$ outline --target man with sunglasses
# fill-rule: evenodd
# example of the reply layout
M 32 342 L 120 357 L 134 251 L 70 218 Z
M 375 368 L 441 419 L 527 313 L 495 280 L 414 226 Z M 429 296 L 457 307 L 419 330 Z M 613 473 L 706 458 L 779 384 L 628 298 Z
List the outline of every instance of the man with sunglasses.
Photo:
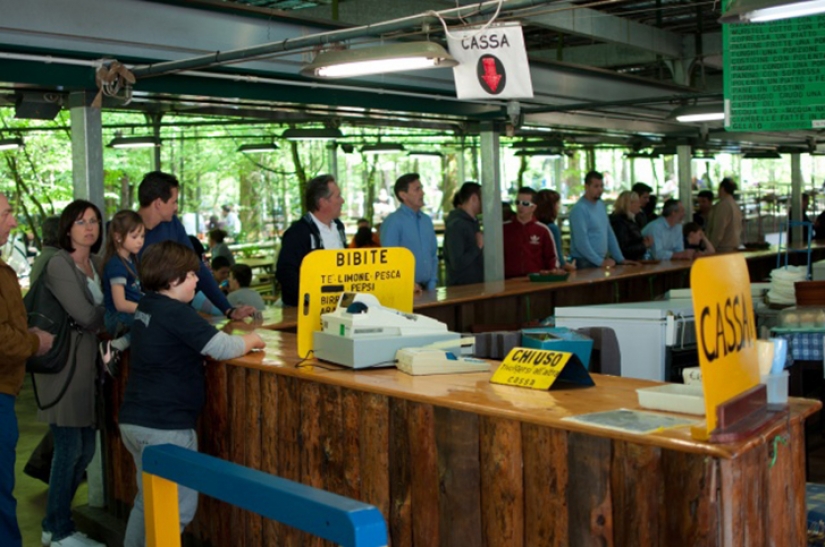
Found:
M 605 205 L 601 199 L 604 188 L 603 178 L 602 174 L 596 171 L 589 171 L 585 177 L 585 193 L 570 211 L 571 243 L 570 255 L 577 261 L 577 269 L 592 268 L 608 268 L 617 264 L 637 264 L 634 262 L 626 261 L 610 224 Z
M 537 221 L 534 217 L 536 206 L 535 201 L 536 191 L 528 187 L 522 187 L 518 189 L 516 205 L 517 207 L 516 218 L 503 224 L 503 232 L 505 278 L 520 277 L 539 272 L 558 268 L 558 255 L 552 234 L 546 225 Z

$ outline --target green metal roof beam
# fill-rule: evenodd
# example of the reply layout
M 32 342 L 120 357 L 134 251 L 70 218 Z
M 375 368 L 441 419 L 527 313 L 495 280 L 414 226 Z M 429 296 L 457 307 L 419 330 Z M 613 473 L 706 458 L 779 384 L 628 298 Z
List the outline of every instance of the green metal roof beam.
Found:
M 425 13 L 376 24 L 326 32 L 244 48 L 222 52 L 216 52 L 187 59 L 156 63 L 136 67 L 131 71 L 139 79 L 188 70 L 196 70 L 223 64 L 250 60 L 283 52 L 296 50 L 370 36 L 378 36 L 397 31 L 406 31 L 425 24 L 434 25 L 437 29 L 441 19 L 433 15 Z M 500 0 L 493 0 L 487 2 L 443 10 L 439 12 L 442 16 L 459 17 L 472 15 L 479 16 L 495 12 L 502 6 Z M 548 4 L 550 0 L 508 0 L 505 11 L 510 11 Z

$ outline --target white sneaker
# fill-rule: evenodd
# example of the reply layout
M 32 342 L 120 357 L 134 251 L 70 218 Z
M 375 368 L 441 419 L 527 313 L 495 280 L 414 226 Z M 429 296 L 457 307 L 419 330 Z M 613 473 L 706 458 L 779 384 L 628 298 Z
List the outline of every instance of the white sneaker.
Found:
M 106 547 L 105 544 L 93 540 L 81 532 L 76 532 L 71 535 L 58 541 L 51 541 L 50 546 L 53 547 Z
M 48 547 L 51 545 L 52 533 L 46 531 L 42 531 L 41 538 L 41 543 L 43 547 Z

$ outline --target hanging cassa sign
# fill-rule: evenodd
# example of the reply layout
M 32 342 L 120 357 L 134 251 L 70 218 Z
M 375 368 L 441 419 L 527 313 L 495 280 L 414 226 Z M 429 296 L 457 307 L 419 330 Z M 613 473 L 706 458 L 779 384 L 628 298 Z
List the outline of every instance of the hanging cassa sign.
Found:
M 450 32 L 447 38 L 450 54 L 460 63 L 453 69 L 458 99 L 506 99 L 533 98 L 533 92 L 529 64 L 524 43 L 522 28 L 519 24 L 496 25 L 482 30 L 476 28 Z
M 333 250 L 316 250 L 307 255 L 302 262 L 300 270 L 297 335 L 299 356 L 305 358 L 313 346 L 313 332 L 321 329 L 321 315 L 335 310 L 342 292 L 374 294 L 383 306 L 409 313 L 413 311 L 415 259 L 412 253 L 406 248 L 394 247 Z

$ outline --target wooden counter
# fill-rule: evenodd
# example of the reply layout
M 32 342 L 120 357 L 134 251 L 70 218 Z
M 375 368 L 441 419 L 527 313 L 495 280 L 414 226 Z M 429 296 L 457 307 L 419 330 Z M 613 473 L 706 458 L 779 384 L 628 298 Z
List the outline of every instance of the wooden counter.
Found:
M 414 311 L 445 322 L 452 331 L 467 332 L 475 325 L 514 325 L 542 319 L 553 314 L 557 306 L 566 306 L 645 301 L 651 300 L 671 289 L 688 288 L 691 261 L 663 261 L 658 264 L 635 266 L 617 266 L 607 271 L 600 269 L 590 269 L 573 272 L 565 282 L 533 283 L 524 278 L 452 287 L 440 287 L 433 291 L 427 291 L 413 299 Z M 771 250 L 745 253 L 752 282 L 765 281 L 772 270 L 776 268 L 777 253 Z M 263 327 L 271 329 L 294 332 L 297 326 L 297 308 L 269 308 L 264 313 Z M 825 258 L 825 245 L 813 248 L 813 259 Z M 791 254 L 791 264 L 807 257 L 802 254 Z
M 392 546 L 571 546 L 608 545 L 672 546 L 805 545 L 804 472 L 805 466 L 804 419 L 822 406 L 819 402 L 793 398 L 790 419 L 744 443 L 713 445 L 693 441 L 684 428 L 647 435 L 634 435 L 564 421 L 563 417 L 602 410 L 638 407 L 635 389 L 654 382 L 595 375 L 595 388 L 564 388 L 540 392 L 489 384 L 489 373 L 412 378 L 394 369 L 355 371 L 313 361 L 299 363 L 293 334 L 264 331 L 268 349 L 227 363 L 211 363 L 207 370 L 207 401 L 200 427 L 200 451 L 377 505 L 387 519 Z M 190 533 L 206 546 L 315 545 L 319 542 L 256 516 L 203 497 Z M 134 470 L 129 456 L 118 437 L 113 418 L 108 425 L 104 452 L 110 511 L 124 518 L 134 495 Z M 117 409 L 123 388 L 123 377 L 110 393 L 109 406 Z

